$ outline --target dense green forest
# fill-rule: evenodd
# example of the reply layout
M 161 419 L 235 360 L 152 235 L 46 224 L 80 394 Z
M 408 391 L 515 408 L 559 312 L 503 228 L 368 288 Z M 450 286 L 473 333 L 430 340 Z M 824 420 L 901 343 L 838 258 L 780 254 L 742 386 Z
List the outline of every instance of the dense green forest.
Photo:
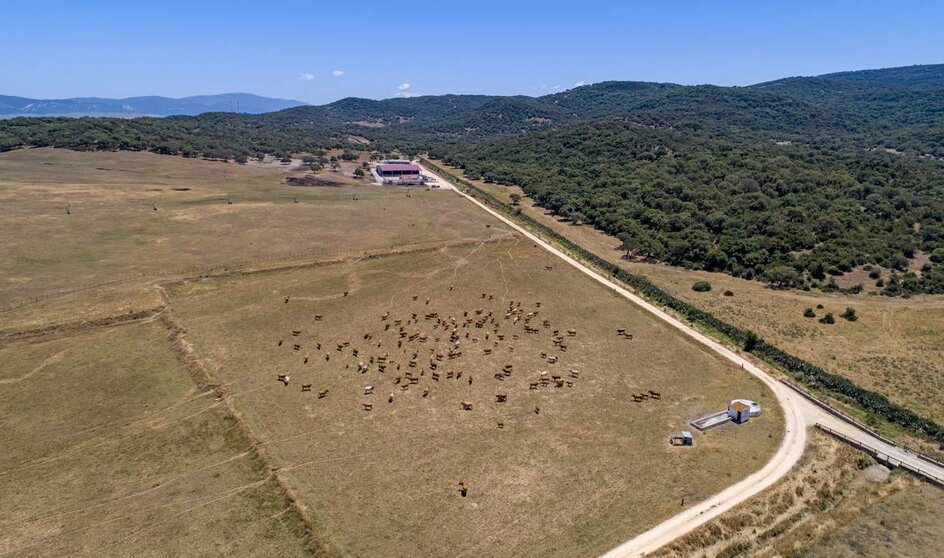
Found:
M 722 140 L 695 140 L 678 132 L 655 130 L 634 124 L 603 121 L 575 125 L 557 130 L 470 146 L 439 154 L 449 163 L 464 168 L 470 177 L 520 186 L 541 205 L 568 219 L 589 223 L 620 238 L 629 251 L 676 265 L 725 272 L 745 278 L 762 278 L 780 286 L 834 288 L 828 279 L 869 263 L 899 272 L 887 292 L 944 292 L 944 274 L 937 264 L 944 261 L 944 162 L 881 152 L 834 152 L 784 145 L 733 143 Z M 919 251 L 930 255 L 932 262 L 919 273 L 907 272 L 910 261 Z
M 0 151 L 33 146 L 51 146 L 85 150 L 150 150 L 158 153 L 241 161 L 267 154 L 282 156 L 339 148 L 412 154 L 426 152 L 466 168 L 470 175 L 521 186 L 541 204 L 567 218 L 588 222 L 621 238 L 628 250 L 670 263 L 765 280 L 780 286 L 838 288 L 831 278 L 865 265 L 893 270 L 892 275 L 873 273 L 886 295 L 944 292 L 944 131 L 944 64 L 788 78 L 746 87 L 687 86 L 639 82 L 603 82 L 537 98 L 452 95 L 374 100 L 348 98 L 324 106 L 305 106 L 259 115 L 219 113 L 161 118 L 16 118 L 0 121 Z M 913 262 L 928 262 L 917 270 Z

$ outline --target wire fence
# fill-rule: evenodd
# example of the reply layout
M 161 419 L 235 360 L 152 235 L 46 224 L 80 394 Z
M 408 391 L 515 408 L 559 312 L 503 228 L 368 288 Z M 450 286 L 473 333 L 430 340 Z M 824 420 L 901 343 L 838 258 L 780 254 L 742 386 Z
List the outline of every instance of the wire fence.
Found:
M 437 245 L 448 245 L 456 241 L 437 240 L 421 243 L 387 244 L 383 246 L 350 246 L 340 250 L 322 248 L 259 258 L 209 264 L 199 264 L 170 270 L 150 271 L 124 275 L 103 280 L 77 284 L 0 304 L 0 314 L 26 306 L 76 293 L 138 280 L 226 272 L 282 260 L 317 257 L 327 258 L 346 256 L 355 256 L 359 253 L 391 252 Z M 324 193 L 324 188 L 297 187 L 298 193 L 281 191 L 275 199 L 253 196 L 242 199 L 228 193 L 215 193 L 208 196 L 192 197 L 175 200 L 132 199 L 120 202 L 104 201 L 90 201 L 78 202 L 58 201 L 45 203 L 44 208 L 52 210 L 74 211 L 112 209 L 124 209 L 141 206 L 151 212 L 153 203 L 157 201 L 174 206 L 212 203 L 237 204 L 241 202 L 275 201 L 288 204 L 313 201 L 332 201 L 348 199 L 390 199 L 413 195 L 418 189 L 370 191 L 357 189 L 338 192 Z M 12 204 L 0 204 L 0 214 L 19 212 L 19 207 Z M 316 196 L 304 195 L 306 190 L 318 192 Z M 460 239 L 459 243 L 469 242 L 473 239 Z M 491 239 L 495 233 L 489 233 L 487 239 Z
M 47 199 L 31 200 L 29 204 L 4 202 L 0 204 L 0 215 L 31 214 L 41 213 L 46 216 L 51 213 L 71 215 L 77 219 L 84 211 L 121 210 L 139 209 L 142 213 L 151 214 L 155 206 L 175 208 L 216 204 L 223 205 L 239 205 L 243 203 L 276 203 L 288 205 L 298 204 L 303 205 L 312 202 L 355 200 L 361 201 L 395 199 L 411 197 L 429 189 L 427 186 L 406 188 L 366 189 L 358 186 L 350 187 L 346 183 L 335 186 L 298 186 L 287 184 L 288 190 L 279 190 L 268 195 L 264 194 L 254 194 L 242 195 L 238 192 L 217 192 L 206 195 L 195 196 L 191 190 L 198 190 L 199 186 L 180 191 L 181 198 L 153 197 L 131 198 L 119 201 L 103 200 L 70 200 L 67 195 L 64 199 Z M 171 187 L 161 189 L 167 191 L 176 190 Z
M 170 270 L 146 271 L 105 280 L 75 285 L 16 300 L 7 304 L 0 312 L 7 312 L 26 306 L 76 293 L 114 285 L 147 279 L 178 278 L 240 271 L 275 262 L 317 258 L 317 261 L 329 261 L 340 258 L 363 257 L 395 253 L 418 251 L 462 245 L 478 242 L 491 242 L 504 239 L 509 235 L 493 232 L 482 238 L 462 238 L 450 240 L 437 240 L 421 242 L 387 244 L 379 246 L 362 245 L 357 247 L 349 246 L 342 249 L 332 249 L 322 248 L 257 258 L 211 264 L 197 264 Z

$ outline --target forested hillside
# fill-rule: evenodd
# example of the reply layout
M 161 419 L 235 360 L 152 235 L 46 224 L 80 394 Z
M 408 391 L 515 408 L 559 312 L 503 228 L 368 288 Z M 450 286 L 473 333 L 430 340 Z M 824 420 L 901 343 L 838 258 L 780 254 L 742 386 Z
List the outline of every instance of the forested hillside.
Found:
M 17 118 L 0 121 L 0 151 L 37 145 L 87 150 L 149 150 L 160 153 L 243 161 L 266 154 L 284 156 L 333 148 L 411 153 L 428 152 L 465 167 L 471 175 L 521 186 L 540 203 L 566 217 L 584 221 L 623 238 L 628 249 L 673 264 L 728 272 L 737 276 L 765 279 L 782 286 L 837 288 L 830 279 L 864 264 L 896 271 L 891 276 L 872 273 L 888 295 L 944 291 L 944 232 L 944 64 L 790 78 L 744 87 L 689 86 L 640 82 L 603 82 L 537 98 L 452 95 L 374 100 L 348 98 L 324 106 L 305 106 L 259 115 L 219 113 L 163 118 Z
M 869 263 L 904 273 L 888 292 L 944 292 L 944 273 L 932 263 L 924 273 L 907 273 L 910 261 L 919 251 L 929 255 L 935 265 L 944 261 L 944 163 L 934 160 L 907 158 L 883 152 L 833 152 L 783 145 L 732 143 L 722 140 L 694 140 L 684 134 L 620 122 L 595 122 L 459 149 L 441 154 L 447 162 L 464 168 L 470 177 L 520 186 L 539 203 L 565 218 L 589 223 L 622 239 L 628 251 L 677 265 L 723 272 L 746 278 L 762 278 L 781 286 L 832 288 L 828 279 Z

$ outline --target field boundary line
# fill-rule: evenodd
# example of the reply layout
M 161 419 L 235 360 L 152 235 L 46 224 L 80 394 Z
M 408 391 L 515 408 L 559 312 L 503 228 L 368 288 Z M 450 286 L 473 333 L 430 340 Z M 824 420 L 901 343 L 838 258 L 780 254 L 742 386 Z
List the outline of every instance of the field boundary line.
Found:
M 268 267 L 238 269 L 214 274 L 207 274 L 211 277 L 220 276 L 232 273 L 238 273 L 242 275 L 251 275 L 269 273 L 275 273 L 290 270 L 339 264 L 366 259 L 372 259 L 436 251 L 441 249 L 465 246 L 483 243 L 496 243 L 510 240 L 511 236 L 481 239 L 460 239 L 448 241 L 435 241 L 427 243 L 419 243 L 390 248 L 380 248 L 323 259 L 293 263 L 289 263 Z M 182 279 L 176 279 L 164 284 L 171 284 Z M 293 258 L 284 258 L 277 261 L 283 261 Z M 181 278 L 185 280 L 193 277 Z
M 331 263 L 331 260 L 344 261 L 351 259 L 400 253 L 475 243 L 483 240 L 466 238 L 464 239 L 441 240 L 376 247 L 359 247 L 346 250 L 328 250 L 320 249 L 304 251 L 270 257 L 216 264 L 191 266 L 168 271 L 133 274 L 105 281 L 77 285 L 12 301 L 0 309 L 0 314 L 49 300 L 103 287 L 140 280 L 162 278 L 166 281 L 173 281 L 187 278 L 197 275 L 217 276 L 241 271 L 248 272 L 265 271 L 269 268 L 253 269 L 253 267 L 270 263 L 315 257 L 321 259 L 297 264 L 284 264 L 284 268 L 298 267 L 307 264 L 316 265 L 322 262 Z M 502 236 L 490 237 L 484 240 L 490 242 L 503 240 Z
M 0 344 L 27 339 L 33 339 L 39 337 L 50 337 L 83 332 L 87 330 L 132 324 L 158 315 L 166 309 L 162 304 L 155 307 L 131 313 L 104 317 L 90 320 L 49 325 L 41 328 L 22 330 L 16 330 L 0 333 Z
M 264 443 L 235 407 L 226 387 L 215 382 L 194 349 L 188 338 L 187 330 L 177 319 L 170 307 L 170 301 L 165 291 L 158 287 L 166 310 L 160 315 L 159 320 L 167 329 L 169 338 L 179 359 L 186 365 L 192 380 L 200 390 L 213 392 L 223 405 L 217 408 L 224 419 L 230 421 L 236 426 L 236 430 L 248 445 L 250 454 L 258 465 L 262 474 L 273 478 L 281 496 L 293 511 L 296 518 L 305 528 L 300 535 L 307 550 L 313 554 L 321 556 L 338 556 L 342 554 L 335 544 L 324 537 L 326 531 L 319 528 L 318 522 L 308 508 L 289 486 L 280 468 L 265 447 Z

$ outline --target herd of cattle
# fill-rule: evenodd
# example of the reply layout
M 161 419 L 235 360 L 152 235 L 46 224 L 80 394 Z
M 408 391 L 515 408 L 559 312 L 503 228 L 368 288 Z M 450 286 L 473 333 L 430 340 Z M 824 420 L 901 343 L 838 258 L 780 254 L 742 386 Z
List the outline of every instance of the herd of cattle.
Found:
M 573 389 L 582 377 L 579 369 L 561 366 L 570 342 L 579 335 L 576 329 L 557 329 L 541 313 L 542 301 L 536 301 L 526 306 L 522 301 L 510 301 L 504 306 L 495 305 L 493 294 L 481 293 L 482 306 L 461 312 L 461 316 L 443 315 L 430 308 L 430 299 L 421 300 L 416 294 L 401 307 L 419 311 L 405 311 L 402 316 L 392 316 L 388 310 L 377 317 L 376 325 L 355 339 L 338 341 L 338 334 L 325 327 L 322 342 L 300 329 L 291 330 L 289 339 L 279 338 L 276 345 L 296 353 L 304 366 L 314 357 L 363 378 L 361 409 L 369 413 L 383 399 L 392 406 L 399 396 L 414 390 L 423 398 L 429 398 L 433 390 L 447 382 L 471 386 L 477 380 L 494 382 L 494 399 L 490 402 L 498 406 L 509 401 L 509 387 L 527 385 L 528 391 L 545 389 L 562 390 Z M 524 336 L 545 334 L 548 342 L 527 382 L 508 382 L 516 372 L 515 363 L 494 364 L 490 379 L 480 360 L 475 370 L 462 369 L 463 359 L 475 350 L 484 357 L 504 352 L 514 356 L 516 342 Z M 311 392 L 319 399 L 329 398 L 329 389 L 315 389 L 315 383 L 298 383 L 302 392 Z M 658 392 L 650 391 L 632 397 L 636 401 L 662 398 Z M 467 398 L 456 401 L 460 410 L 473 411 L 476 404 Z M 279 373 L 276 380 L 286 386 L 295 383 L 289 373 Z M 634 337 L 620 327 L 616 333 L 628 341 Z M 382 391 L 381 380 L 390 390 L 385 397 L 377 395 Z M 314 322 L 322 322 L 322 314 L 313 314 Z M 540 415 L 540 407 L 534 406 L 533 412 Z M 504 428 L 504 423 L 498 420 L 497 428 Z M 308 372 L 298 371 L 299 375 L 310 376 Z

